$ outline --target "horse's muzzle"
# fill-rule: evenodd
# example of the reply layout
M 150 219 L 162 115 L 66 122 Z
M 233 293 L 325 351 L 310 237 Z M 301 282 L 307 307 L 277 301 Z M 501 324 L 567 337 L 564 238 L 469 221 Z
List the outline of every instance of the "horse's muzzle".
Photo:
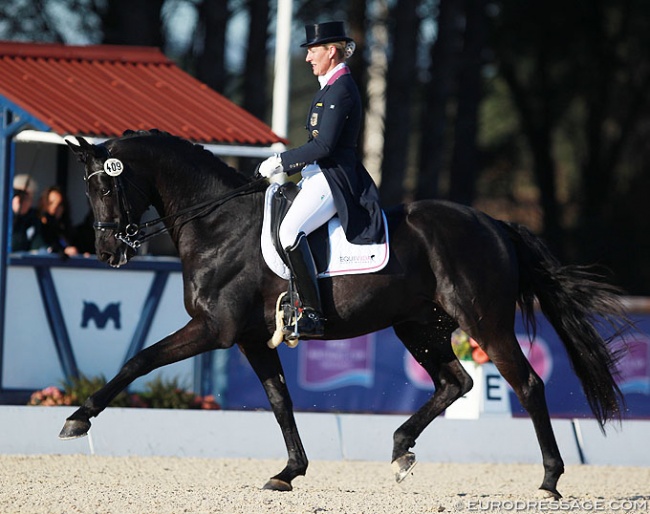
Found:
M 124 246 L 120 248 L 115 252 L 101 252 L 98 256 L 99 260 L 108 264 L 114 268 L 118 268 L 126 264 L 130 258 L 129 252 L 129 248 Z

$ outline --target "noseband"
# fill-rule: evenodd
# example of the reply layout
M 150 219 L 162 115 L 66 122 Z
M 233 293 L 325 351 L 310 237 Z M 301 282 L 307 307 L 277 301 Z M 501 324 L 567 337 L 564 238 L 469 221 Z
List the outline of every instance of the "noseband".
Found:
M 84 177 L 86 184 L 86 193 L 89 197 L 89 181 L 93 176 L 104 173 L 111 177 L 114 191 L 117 197 L 120 210 L 119 220 L 126 219 L 126 224 L 122 230 L 120 221 L 95 221 L 92 226 L 95 230 L 103 232 L 110 230 L 115 231 L 115 238 L 136 250 L 140 248 L 144 242 L 167 231 L 171 228 L 163 224 L 166 220 L 174 219 L 172 226 L 179 222 L 178 218 L 185 215 L 190 216 L 182 221 L 183 224 L 207 214 L 231 199 L 254 191 L 261 182 L 266 182 L 265 178 L 261 177 L 232 190 L 224 195 L 178 211 L 172 214 L 140 224 L 132 219 L 132 209 L 125 191 L 122 173 L 124 166 L 120 160 L 111 157 L 109 149 L 105 148 L 109 156 L 104 165 L 104 169 L 96 171 Z M 111 161 L 119 163 L 120 170 L 111 172 L 105 164 Z M 131 182 L 137 191 L 148 201 L 146 194 L 138 187 Z M 163 225 L 148 233 L 144 231 L 157 225 Z

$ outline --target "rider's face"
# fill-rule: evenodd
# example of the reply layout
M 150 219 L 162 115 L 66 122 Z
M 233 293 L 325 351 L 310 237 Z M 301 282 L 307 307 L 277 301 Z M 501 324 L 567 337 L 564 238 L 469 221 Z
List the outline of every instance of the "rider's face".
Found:
M 336 54 L 336 50 L 333 46 L 323 45 L 314 46 L 308 47 L 307 51 L 306 62 L 310 64 L 312 67 L 313 74 L 317 76 L 323 76 L 335 65 L 334 56 Z

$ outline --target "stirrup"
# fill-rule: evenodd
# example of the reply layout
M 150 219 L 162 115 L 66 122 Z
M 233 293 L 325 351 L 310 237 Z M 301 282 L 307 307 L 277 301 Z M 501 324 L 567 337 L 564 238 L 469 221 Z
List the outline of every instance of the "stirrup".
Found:
M 294 326 L 294 330 L 291 336 L 300 339 L 322 338 L 324 335 L 324 327 L 325 319 L 317 310 L 306 308 L 308 309 L 303 309 Z
M 272 349 L 276 348 L 284 342 L 291 348 L 295 348 L 301 339 L 305 339 L 322 338 L 324 334 L 324 324 L 326 320 L 318 311 L 308 308 L 299 308 L 297 304 L 291 301 L 291 293 L 287 292 L 282 292 L 279 296 L 276 302 L 276 328 L 271 338 L 266 344 Z
M 287 291 L 280 294 L 276 302 L 275 319 L 276 323 L 276 327 L 271 339 L 267 343 L 270 349 L 275 349 L 284 342 L 291 348 L 295 348 L 299 342 L 298 335 L 294 335 L 296 322 L 298 315 L 298 307 L 294 305 L 291 299 L 291 294 Z

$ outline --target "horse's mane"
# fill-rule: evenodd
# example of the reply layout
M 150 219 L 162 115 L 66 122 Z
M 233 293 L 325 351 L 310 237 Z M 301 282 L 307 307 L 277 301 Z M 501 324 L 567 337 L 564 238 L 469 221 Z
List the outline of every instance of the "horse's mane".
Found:
M 178 136 L 156 129 L 148 130 L 126 130 L 121 137 L 110 140 L 106 145 L 112 150 L 121 142 L 141 138 L 152 143 L 158 151 L 168 149 L 183 156 L 184 161 L 191 160 L 196 167 L 210 171 L 218 171 L 219 177 L 223 182 L 235 186 L 250 182 L 251 179 L 226 163 L 200 144 L 191 142 Z

